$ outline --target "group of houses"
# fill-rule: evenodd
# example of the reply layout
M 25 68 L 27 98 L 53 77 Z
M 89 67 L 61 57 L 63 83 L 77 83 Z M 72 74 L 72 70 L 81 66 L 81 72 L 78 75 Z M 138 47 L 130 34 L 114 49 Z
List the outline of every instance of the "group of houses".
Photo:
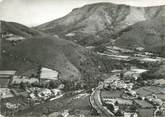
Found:
M 132 90 L 132 89 L 134 85 L 132 82 L 130 82 L 126 83 L 125 81 L 121 79 L 121 75 L 122 74 L 118 73 L 111 76 L 111 77 L 104 81 L 104 88 L 108 88 L 116 90 L 117 89 L 123 89 Z M 118 72 L 117 70 L 116 72 Z
M 58 71 L 43 67 L 40 69 L 40 71 L 39 78 L 35 77 L 22 76 L 18 76 L 14 75 L 12 78 L 11 84 L 16 85 L 14 84 L 18 85 L 22 83 L 26 84 L 24 83 L 33 84 L 39 84 L 41 82 L 48 82 L 58 80 L 59 74 L 59 72 Z
M 112 96 L 107 96 L 102 98 L 102 100 L 106 105 L 110 105 L 113 106 L 113 113 L 117 113 L 120 110 L 122 113 L 124 117 L 157 117 L 157 116 L 159 112 L 164 113 L 161 115 L 165 115 L 165 109 L 163 105 L 165 105 L 165 104 L 161 99 L 157 98 L 157 96 L 153 94 L 152 96 L 147 96 L 144 98 L 136 93 L 136 91 L 133 91 L 133 93 L 131 93 L 132 90 L 125 92 L 125 91 L 120 95 L 114 95 L 117 93 L 120 94 L 120 93 L 118 93 L 120 90 L 118 91 L 116 89 L 116 93 L 115 93 L 114 90 L 110 91 L 111 95 Z M 131 96 L 134 98 L 127 98 L 123 97 L 123 95 L 128 94 L 129 92 L 129 96 Z M 135 107 L 135 110 L 131 110 L 131 107 Z
M 165 105 L 165 102 L 156 95 L 157 94 L 152 93 L 152 95 L 148 95 L 144 96 L 140 94 L 139 93 L 137 90 L 133 90 L 134 84 L 131 79 L 133 78 L 135 81 L 140 77 L 141 77 L 142 72 L 143 73 L 148 71 L 145 69 L 138 69 L 133 67 L 128 70 L 122 71 L 124 70 L 113 70 L 112 72 L 114 75 L 104 81 L 104 89 L 108 90 L 111 93 L 107 96 L 102 97 L 103 102 L 108 105 L 112 105 L 114 109 L 113 112 L 115 113 L 122 110 L 123 112 L 123 116 L 126 117 L 156 117 L 157 113 L 160 112 L 165 112 L 164 106 L 161 105 Z M 135 106 L 136 104 L 136 110 L 132 111 L 126 108 L 133 106 L 133 105 Z M 124 93 L 119 93 L 122 92 Z
M 134 84 L 132 83 L 126 83 L 122 80 L 116 79 L 117 80 L 113 80 L 109 82 L 105 82 L 105 86 L 103 87 L 107 87 L 107 86 L 111 88 L 112 89 L 116 90 L 117 89 L 124 89 L 131 90 L 132 89 Z
M 30 84 L 35 83 L 39 83 L 41 81 L 45 81 L 58 80 L 59 74 L 59 72 L 58 71 L 43 67 L 42 67 L 40 71 L 40 75 L 39 75 L 40 77 L 39 78 L 31 77 L 30 78 L 26 76 L 19 76 L 15 74 L 17 72 L 14 70 L 1 70 L 0 73 L 0 87 L 3 88 L 7 88 L 10 80 L 11 82 L 11 84 L 15 84 L 28 83 Z
M 61 90 L 57 89 L 53 89 L 41 88 L 31 88 L 28 90 L 30 98 L 35 102 L 35 101 L 38 102 L 47 100 L 58 96 L 62 95 L 62 94 Z
M 38 104 L 43 102 L 47 100 L 53 100 L 58 98 L 62 96 L 63 94 L 61 90 L 64 86 L 61 84 L 59 84 L 59 87 L 50 89 L 46 87 L 37 87 L 39 85 L 31 85 L 34 84 L 39 84 L 42 82 L 47 82 L 59 80 L 59 73 L 58 71 L 43 67 L 40 70 L 40 77 L 38 78 L 34 76 L 32 77 L 24 76 L 20 76 L 16 75 L 16 71 L 2 70 L 0 72 L 0 98 L 4 100 L 6 100 L 3 105 L 5 106 L 6 110 L 15 110 L 12 112 L 16 112 L 15 109 L 17 110 L 21 107 L 17 101 L 13 102 L 10 100 L 21 96 L 22 98 L 22 96 L 27 99 L 29 99 L 25 101 L 29 101 L 28 105 Z M 22 89 L 20 86 L 24 84 L 30 84 Z

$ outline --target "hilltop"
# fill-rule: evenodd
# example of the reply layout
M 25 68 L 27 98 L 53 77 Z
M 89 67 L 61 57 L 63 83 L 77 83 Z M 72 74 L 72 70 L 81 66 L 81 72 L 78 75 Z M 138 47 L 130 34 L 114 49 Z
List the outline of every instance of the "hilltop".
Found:
M 25 38 L 30 38 L 34 36 L 38 36 L 42 34 L 41 32 L 31 29 L 28 27 L 18 23 L 14 22 L 0 21 L 1 23 L 1 27 L 2 33 L 7 34 L 5 33 L 10 33 L 15 35 L 24 37 Z
M 43 31 L 52 35 L 58 35 L 65 38 L 66 39 L 74 41 L 82 45 L 91 45 L 99 43 L 99 44 L 117 37 L 119 32 L 120 32 L 124 29 L 138 22 L 148 20 L 159 17 L 165 16 L 165 7 L 163 6 L 151 7 L 135 7 L 124 5 L 120 5 L 109 3 L 97 3 L 95 4 L 86 5 L 80 8 L 73 9 L 70 13 L 63 17 L 49 22 L 36 27 L 36 29 Z

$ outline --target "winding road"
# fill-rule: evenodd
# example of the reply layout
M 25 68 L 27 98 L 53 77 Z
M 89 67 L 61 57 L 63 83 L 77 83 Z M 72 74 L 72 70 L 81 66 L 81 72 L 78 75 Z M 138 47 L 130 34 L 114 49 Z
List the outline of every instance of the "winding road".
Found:
M 100 93 L 101 93 L 100 89 L 102 89 L 102 86 L 101 85 L 97 87 L 92 93 L 90 97 L 90 102 L 93 108 L 96 109 L 96 110 L 100 115 L 108 117 L 112 117 L 115 115 L 113 113 L 104 106 L 103 105 L 101 101 Z

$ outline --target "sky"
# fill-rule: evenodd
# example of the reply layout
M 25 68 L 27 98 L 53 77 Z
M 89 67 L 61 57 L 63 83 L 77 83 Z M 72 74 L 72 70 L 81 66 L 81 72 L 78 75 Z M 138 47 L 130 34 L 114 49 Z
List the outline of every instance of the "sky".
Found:
M 165 5 L 165 0 L 0 0 L 0 20 L 12 21 L 16 22 L 21 23 L 28 26 L 34 26 L 53 20 L 64 16 L 70 12 L 71 12 L 72 9 L 80 7 L 84 5 L 93 3 L 102 2 L 110 2 L 120 4 L 125 4 L 133 6 L 152 6 Z

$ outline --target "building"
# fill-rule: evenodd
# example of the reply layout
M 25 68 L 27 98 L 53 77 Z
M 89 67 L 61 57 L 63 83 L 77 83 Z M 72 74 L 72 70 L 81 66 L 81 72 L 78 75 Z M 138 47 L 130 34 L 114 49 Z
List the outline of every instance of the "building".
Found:
M 129 79 L 129 80 L 133 78 L 135 80 L 136 80 L 140 77 L 142 73 L 147 72 L 147 70 L 146 69 L 142 69 L 132 68 L 130 70 L 124 73 L 124 78 Z
M 129 90 L 125 92 L 125 93 L 135 97 L 137 96 L 136 91 L 132 90 Z
M 124 117 L 138 117 L 138 114 L 136 113 L 128 112 L 124 112 Z
M 11 71 L 1 70 L 0 73 L 0 88 L 7 88 L 8 86 L 8 84 L 11 78 L 15 75 L 16 71 Z
M 142 47 L 138 47 L 134 50 L 140 51 L 140 52 L 144 50 L 144 48 Z
M 30 78 L 23 76 L 13 76 L 11 83 L 12 84 L 16 85 L 20 85 L 22 83 L 34 84 L 38 84 L 39 82 L 40 81 L 36 78 Z
M 11 109 L 17 109 L 20 105 L 18 102 L 17 104 L 8 102 L 4 105 L 6 105 L 6 108 Z
M 32 93 L 28 95 L 30 96 L 30 98 L 35 101 L 39 99 L 34 95 L 36 94 Z
M 11 34 L 7 34 L 5 37 L 6 40 L 10 41 L 14 41 L 25 40 L 25 38 L 24 37 Z
M 50 97 L 52 94 L 51 90 L 47 89 L 46 89 L 42 90 L 42 91 L 38 93 L 38 97 L 41 98 L 43 98 L 45 100 L 49 98 L 50 98 Z
M 3 98 L 1 99 L 6 98 L 14 97 L 14 96 L 10 90 L 11 89 L 5 88 L 0 88 L 0 98 Z
M 61 95 L 61 90 L 57 89 L 53 89 L 51 90 L 55 96 L 60 95 Z

